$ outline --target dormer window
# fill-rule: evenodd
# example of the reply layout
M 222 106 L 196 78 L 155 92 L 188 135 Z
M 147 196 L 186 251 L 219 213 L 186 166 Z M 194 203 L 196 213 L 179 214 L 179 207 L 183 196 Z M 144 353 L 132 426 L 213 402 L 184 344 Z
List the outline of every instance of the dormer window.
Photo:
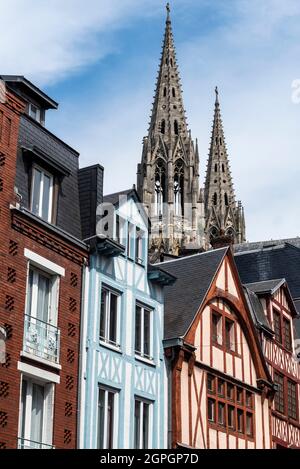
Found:
M 29 116 L 33 118 L 35 120 L 40 123 L 42 123 L 42 114 L 41 109 L 37 106 L 31 103 L 29 103 Z
M 48 222 L 51 222 L 52 215 L 53 195 L 53 176 L 37 166 L 34 166 L 33 169 L 32 181 L 31 200 L 31 211 L 36 215 L 42 218 Z

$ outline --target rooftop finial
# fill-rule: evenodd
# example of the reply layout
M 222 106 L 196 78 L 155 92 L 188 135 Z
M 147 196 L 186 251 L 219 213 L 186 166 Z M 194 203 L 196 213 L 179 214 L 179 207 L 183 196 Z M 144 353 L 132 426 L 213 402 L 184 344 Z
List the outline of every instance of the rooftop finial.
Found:
M 167 21 L 170 21 L 170 6 L 169 1 L 166 5 L 167 15 Z
M 219 104 L 219 91 L 217 86 L 215 87 L 216 99 L 216 104 Z

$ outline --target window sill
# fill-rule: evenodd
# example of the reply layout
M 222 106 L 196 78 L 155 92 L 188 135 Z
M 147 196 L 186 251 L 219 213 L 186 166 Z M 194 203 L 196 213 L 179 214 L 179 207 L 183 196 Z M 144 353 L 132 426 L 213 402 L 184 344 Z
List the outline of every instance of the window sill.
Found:
M 106 348 L 116 352 L 120 354 L 122 354 L 122 351 L 120 346 L 114 345 L 109 343 L 102 340 L 100 340 L 99 343 L 99 345 Z
M 20 354 L 21 357 L 27 358 L 36 362 L 49 366 L 58 370 L 62 370 L 62 366 L 60 364 L 52 362 L 52 361 L 44 359 L 33 354 L 23 351 L 21 351 Z
M 140 355 L 136 354 L 135 355 L 135 359 L 138 361 L 140 361 L 149 365 L 155 367 L 156 365 L 154 361 L 154 359 L 150 359 Z

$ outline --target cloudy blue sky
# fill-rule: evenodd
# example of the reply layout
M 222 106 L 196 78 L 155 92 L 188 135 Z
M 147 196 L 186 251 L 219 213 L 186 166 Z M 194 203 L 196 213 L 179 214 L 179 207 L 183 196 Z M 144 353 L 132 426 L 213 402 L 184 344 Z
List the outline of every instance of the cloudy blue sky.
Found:
M 201 156 L 201 183 L 204 177 L 212 122 L 215 84 L 220 87 L 223 121 L 237 196 L 245 205 L 248 241 L 300 236 L 300 23 L 300 0 L 171 0 L 172 22 L 183 86 L 185 107 L 193 138 L 198 137 Z M 105 193 L 131 187 L 135 180 L 136 166 L 141 156 L 141 141 L 147 130 L 165 22 L 165 0 L 28 0 L 0 0 L 1 23 L 0 60 L 2 74 L 23 74 L 60 102 L 59 111 L 48 112 L 47 127 L 81 153 L 81 166 L 98 162 L 105 166 Z

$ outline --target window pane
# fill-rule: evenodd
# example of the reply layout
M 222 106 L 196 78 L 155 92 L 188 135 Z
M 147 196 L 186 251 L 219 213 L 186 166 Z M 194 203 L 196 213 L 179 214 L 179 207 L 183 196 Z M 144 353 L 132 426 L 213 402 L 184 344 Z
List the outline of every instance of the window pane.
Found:
M 51 181 L 50 177 L 45 174 L 44 173 L 43 186 L 43 190 L 42 209 L 42 215 L 41 213 L 42 218 L 50 222 L 49 218 L 50 214 L 49 210 L 50 192 Z
M 135 351 L 140 353 L 142 352 L 141 347 L 141 307 L 137 305 L 136 308 L 135 328 Z
M 30 267 L 28 277 L 27 293 L 26 302 L 26 314 L 30 316 L 32 315 L 32 297 L 33 279 L 33 271 Z
M 282 338 L 281 323 L 280 313 L 279 313 L 273 309 L 273 317 L 274 327 L 275 337 L 277 341 L 281 343 L 282 342 Z
M 212 316 L 212 339 L 213 343 L 218 344 L 222 344 L 222 319 L 220 315 L 216 313 L 213 313 Z
M 144 355 L 148 357 L 150 357 L 150 314 L 151 314 L 149 310 L 144 309 Z
M 114 393 L 110 392 L 108 392 L 108 398 L 107 419 L 107 441 L 106 448 L 109 449 L 113 448 L 113 434 L 114 428 L 113 424 L 114 420 Z
M 235 350 L 234 335 L 234 323 L 231 321 L 226 319 L 225 324 L 226 343 L 226 346 L 227 350 L 233 351 Z
M 143 403 L 143 449 L 147 449 L 148 448 L 149 432 L 149 405 L 145 403 Z
M 291 332 L 291 328 L 290 321 L 286 319 L 283 320 L 284 326 L 284 345 L 287 350 L 292 351 L 292 345 Z
M 99 392 L 98 413 L 98 448 L 100 449 L 104 449 L 104 418 L 105 398 L 105 391 L 102 389 L 100 389 Z
M 242 410 L 238 409 L 237 410 L 237 416 L 238 428 L 238 432 L 243 433 L 244 433 L 244 412 Z
M 140 414 L 141 402 L 137 400 L 135 400 L 135 428 L 134 443 L 134 447 L 135 449 L 139 449 L 140 447 L 140 426 L 141 416 Z
M 215 422 L 215 402 L 214 400 L 209 398 L 208 401 L 208 420 L 214 422 Z
M 38 273 L 38 290 L 37 307 L 37 311 L 36 315 L 37 319 L 47 323 L 49 322 L 50 297 L 50 280 L 49 278 L 42 275 L 42 274 Z
M 21 438 L 26 438 L 25 436 L 25 432 L 26 412 L 26 406 L 27 386 L 27 381 L 24 379 L 22 379 L 22 386 L 21 405 L 21 416 L 22 421 L 21 428 Z
M 221 425 L 225 425 L 225 404 L 224 404 L 220 402 L 218 404 L 218 423 Z
M 234 387 L 231 383 L 227 383 L 227 399 L 232 400 L 234 400 Z
M 218 381 L 218 395 L 220 396 L 224 396 L 225 394 L 225 384 L 224 380 L 223 380 L 219 378 Z
M 235 430 L 235 408 L 232 406 L 228 406 L 228 426 L 230 429 Z
M 44 387 L 37 384 L 33 383 L 32 388 L 32 402 L 31 425 L 31 433 L 30 440 L 37 442 L 43 442 L 43 424 L 44 402 Z
M 100 338 L 105 338 L 106 321 L 106 317 L 107 303 L 108 294 L 107 290 L 106 290 L 102 288 L 101 295 L 101 302 L 100 321 Z
M 34 168 L 33 177 L 32 200 L 32 206 L 31 208 L 33 213 L 37 215 L 40 215 L 40 196 L 41 180 L 41 176 L 42 176 L 40 171 Z
M 253 418 L 252 414 L 248 413 L 246 415 L 246 434 L 249 436 L 253 436 Z
M 110 326 L 109 337 L 109 341 L 115 344 L 116 344 L 117 340 L 117 324 L 118 304 L 118 296 L 112 293 L 110 293 Z
M 211 393 L 215 393 L 215 377 L 212 375 L 208 374 L 207 379 L 207 383 L 208 391 Z
M 293 419 L 297 421 L 297 401 L 296 396 L 297 398 L 296 387 L 296 383 L 295 383 L 290 380 L 289 379 L 287 383 L 288 385 L 288 416 Z
M 284 379 L 282 375 L 278 373 L 274 372 L 274 382 L 277 386 L 277 391 L 275 394 L 274 402 L 275 404 L 275 409 L 279 412 L 284 413 Z
M 246 406 L 250 408 L 254 407 L 253 406 L 253 404 L 252 393 L 248 392 L 247 390 L 246 393 Z
M 243 403 L 243 389 L 239 388 L 237 388 L 237 402 L 239 403 Z

